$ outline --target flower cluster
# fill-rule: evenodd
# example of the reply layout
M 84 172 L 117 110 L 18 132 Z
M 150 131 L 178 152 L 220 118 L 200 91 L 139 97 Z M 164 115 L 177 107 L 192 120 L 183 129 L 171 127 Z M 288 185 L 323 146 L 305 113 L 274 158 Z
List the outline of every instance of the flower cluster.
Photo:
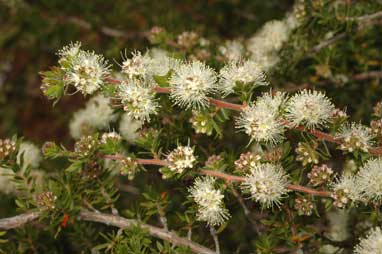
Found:
M 333 104 L 331 102 L 323 93 L 316 91 L 307 90 L 303 90 L 291 97 L 286 108 L 287 115 L 286 116 L 289 122 L 292 126 L 305 125 L 308 129 L 313 129 L 321 127 L 327 123 L 332 119 L 330 117 L 334 108 Z
M 244 58 L 243 57 L 245 52 L 245 50 L 244 46 L 240 41 L 234 40 L 230 41 L 227 41 L 222 45 L 218 47 L 219 52 L 223 59 L 224 60 L 228 62 L 235 62 L 240 60 Z
M 312 213 L 314 208 L 314 204 L 309 200 L 305 198 L 296 198 L 295 201 L 294 207 L 297 211 L 299 215 L 303 215 L 310 216 Z
M 225 196 L 222 194 L 220 189 L 215 189 L 215 179 L 211 177 L 205 177 L 203 178 L 197 178 L 195 181 L 193 186 L 189 189 L 190 195 L 197 204 L 198 206 L 198 214 L 197 216 L 198 220 L 207 222 L 208 226 L 218 226 L 224 223 L 230 216 L 228 210 L 225 208 L 223 200 Z
M 260 203 L 266 207 L 272 207 L 275 203 L 275 205 L 279 205 L 282 198 L 288 192 L 287 188 L 288 182 L 287 176 L 279 165 L 275 165 L 268 163 L 263 164 L 257 164 L 252 168 L 250 173 L 246 175 L 245 182 L 242 183 L 242 188 L 244 192 L 250 192 L 251 198 Z
M 310 184 L 314 186 L 317 186 L 324 185 L 330 182 L 333 175 L 333 170 L 325 164 L 324 164 L 320 166 L 315 165 L 312 169 L 310 173 L 308 173 L 309 183 Z
M 190 119 L 190 121 L 196 133 L 199 133 L 208 135 L 208 136 L 212 134 L 213 128 L 212 120 L 211 117 L 208 112 L 204 112 L 193 110 L 192 112 L 192 116 Z
M 91 155 L 96 148 L 98 144 L 98 140 L 94 137 L 89 135 L 90 136 L 84 136 L 79 140 L 75 143 L 75 147 L 74 149 L 77 154 L 84 157 Z
M 319 161 L 319 155 L 317 151 L 316 152 L 317 145 L 316 143 L 300 142 L 299 142 L 297 147 L 295 150 L 295 151 L 297 155 L 296 159 L 297 161 L 301 161 L 304 166 L 311 163 L 317 164 Z
M 367 127 L 360 124 L 353 123 L 351 124 L 346 124 L 341 128 L 339 132 L 336 136 L 337 138 L 342 140 L 342 142 L 340 146 L 340 149 L 346 151 L 351 152 L 359 150 L 362 151 L 367 152 L 370 147 L 372 144 L 372 138 L 373 138 L 371 134 L 370 128 Z
M 116 115 L 113 109 L 110 104 L 110 99 L 100 94 L 91 98 L 87 103 L 85 108 L 78 111 L 74 114 L 69 126 L 71 136 L 76 139 L 78 139 L 85 135 L 92 134 L 96 130 L 103 130 L 108 128 L 110 123 L 116 119 Z
M 135 175 L 140 169 L 139 165 L 136 160 L 131 157 L 127 156 L 128 157 L 124 157 L 124 159 L 120 161 L 121 165 L 120 166 L 120 171 L 121 175 L 127 175 L 129 180 L 131 180 L 133 179 Z
M 136 79 L 132 79 L 127 81 L 122 82 L 118 87 L 118 97 L 120 98 L 123 105 L 123 109 L 135 120 L 142 121 L 150 121 L 150 114 L 156 114 L 159 106 L 155 99 L 155 95 L 151 88 L 148 84 L 143 81 Z
M 356 184 L 362 198 L 368 201 L 372 201 L 378 203 L 382 201 L 382 159 L 371 159 L 366 162 L 364 166 L 360 169 L 356 176 Z
M 331 195 L 334 200 L 333 204 L 337 207 L 339 208 L 343 208 L 352 201 L 356 201 L 359 200 L 359 194 L 358 187 L 357 185 L 354 177 L 349 175 L 344 175 L 336 182 L 332 184 L 332 193 Z
M 174 100 L 175 104 L 176 104 L 182 107 L 188 108 L 192 107 L 198 109 L 206 107 L 208 104 L 208 95 L 215 92 L 216 88 L 216 82 L 217 80 L 216 73 L 210 68 L 203 63 L 198 61 L 192 61 L 194 62 L 186 63 L 182 64 L 175 68 L 172 76 L 169 81 L 170 85 L 170 98 Z
M 9 139 L 0 139 L 0 161 L 3 160 L 9 156 L 15 153 L 17 148 L 16 147 L 16 142 L 13 141 Z
M 109 132 L 107 133 L 103 133 L 101 137 L 100 143 L 102 144 L 106 144 L 110 142 L 117 142 L 121 140 L 121 136 L 118 133 L 114 132 Z
M 380 227 L 376 227 L 376 228 L 370 230 L 366 238 L 361 239 L 360 243 L 355 247 L 354 252 L 356 254 L 376 254 L 381 252 L 382 248 L 382 231 Z
M 32 143 L 28 142 L 24 142 L 20 144 L 20 145 L 17 156 L 17 162 L 20 166 L 22 160 L 23 162 L 23 167 L 25 168 L 29 166 L 36 168 L 38 167 L 42 159 L 41 151 L 40 150 L 37 146 Z
M 224 96 L 233 93 L 235 88 L 239 84 L 248 86 L 261 85 L 269 85 L 266 81 L 266 77 L 260 65 L 253 61 L 249 60 L 247 61 L 243 61 L 231 62 L 221 69 L 219 74 L 220 78 L 219 90 L 221 91 Z
M 262 142 L 275 144 L 279 142 L 283 139 L 284 126 L 280 117 L 280 107 L 282 107 L 285 100 L 285 95 L 282 93 L 276 93 L 274 96 L 269 93 L 265 93 L 263 96 L 259 97 L 255 103 L 244 108 L 237 122 L 237 128 L 243 128 L 246 134 L 250 136 L 253 141 Z
M 167 155 L 166 161 L 168 164 L 168 168 L 172 171 L 179 173 L 182 173 L 185 169 L 190 168 L 192 168 L 194 163 L 196 159 L 193 153 L 194 153 L 193 148 L 192 148 L 188 146 L 178 146 L 177 148 Z
M 38 206 L 45 209 L 55 209 L 55 201 L 57 200 L 57 196 L 54 195 L 52 191 L 51 193 L 50 191 L 48 192 L 44 192 L 38 195 L 37 194 L 36 201 Z
M 262 157 L 258 154 L 251 152 L 247 152 L 241 154 L 239 159 L 234 162 L 235 168 L 238 172 L 249 172 L 255 165 L 259 163 Z

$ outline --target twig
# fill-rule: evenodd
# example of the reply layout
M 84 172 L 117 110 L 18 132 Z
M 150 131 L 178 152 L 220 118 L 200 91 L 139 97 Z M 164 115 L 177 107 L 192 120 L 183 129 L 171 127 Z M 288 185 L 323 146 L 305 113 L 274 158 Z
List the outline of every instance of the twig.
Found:
M 236 187 L 232 186 L 232 192 L 233 194 L 236 198 L 241 206 L 244 212 L 244 214 L 249 221 L 252 225 L 253 228 L 257 234 L 260 234 L 260 232 L 258 228 L 257 229 L 257 224 L 255 220 L 251 217 L 251 213 L 249 209 L 245 203 L 245 202 L 243 198 L 240 194 L 235 188 Z
M 216 254 L 220 254 L 220 247 L 218 238 L 215 228 L 211 226 L 210 229 L 210 233 L 214 241 L 215 245 Z
M 327 47 L 344 38 L 347 36 L 347 32 L 341 32 L 333 37 L 321 42 L 309 50 L 309 54 L 313 54 L 318 52 L 322 49 Z M 382 16 L 382 11 L 373 14 L 361 16 L 359 17 L 347 17 L 346 20 L 354 21 L 358 21 L 359 22 L 361 26 L 357 27 L 357 31 L 361 30 L 362 25 L 365 25 L 369 21 L 375 19 L 381 18 Z
M 7 230 L 17 228 L 22 226 L 27 223 L 37 219 L 40 216 L 41 212 L 28 212 L 30 213 L 26 213 L 12 217 L 8 218 L 0 219 L 0 229 L 5 230 Z
M 102 223 L 106 225 L 113 226 L 123 229 L 138 226 L 148 231 L 150 235 L 172 243 L 175 245 L 188 247 L 195 253 L 212 254 L 216 254 L 214 251 L 196 243 L 189 240 L 185 238 L 180 237 L 176 234 L 157 227 L 142 223 L 136 220 L 131 219 L 127 219 L 119 216 L 107 214 L 99 213 L 92 212 L 83 210 L 79 213 L 78 218 L 79 220 Z M 0 229 L 7 230 L 20 227 L 27 223 L 37 219 L 40 215 L 40 212 L 29 212 L 12 217 L 8 218 L 0 219 Z

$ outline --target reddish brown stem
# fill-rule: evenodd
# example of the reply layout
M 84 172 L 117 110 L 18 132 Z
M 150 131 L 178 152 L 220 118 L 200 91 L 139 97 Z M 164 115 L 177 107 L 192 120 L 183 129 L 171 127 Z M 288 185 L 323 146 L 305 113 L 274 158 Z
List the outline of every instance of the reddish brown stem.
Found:
M 209 98 L 209 102 L 214 105 L 220 108 L 225 108 L 237 111 L 242 111 L 244 107 L 243 105 L 230 103 L 224 101 L 211 98 Z
M 199 172 L 199 174 L 204 175 L 212 176 L 217 178 L 222 179 L 228 182 L 244 182 L 245 178 L 244 177 L 232 175 L 217 171 L 202 169 Z M 293 185 L 291 184 L 287 186 L 288 189 L 313 195 L 318 196 L 326 197 L 330 197 L 330 192 L 323 191 L 319 191 L 302 186 L 298 185 Z M 167 166 L 168 164 L 167 162 L 159 159 L 141 159 L 139 158 L 135 160 L 138 164 L 145 165 L 150 165 Z M 103 155 L 103 158 L 118 160 L 122 160 L 124 157 L 120 155 Z

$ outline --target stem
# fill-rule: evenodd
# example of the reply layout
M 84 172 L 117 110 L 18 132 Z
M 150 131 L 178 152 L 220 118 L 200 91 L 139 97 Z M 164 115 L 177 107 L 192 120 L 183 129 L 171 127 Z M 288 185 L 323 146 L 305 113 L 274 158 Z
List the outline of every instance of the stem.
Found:
M 124 218 L 119 216 L 101 213 L 97 213 L 83 210 L 79 213 L 78 218 L 79 220 L 102 223 L 106 225 L 113 226 L 123 229 L 138 226 L 148 231 L 150 235 L 172 243 L 175 245 L 188 247 L 195 253 L 212 254 L 216 254 L 214 251 L 207 248 L 194 242 L 182 237 L 180 237 L 176 234 L 157 227 L 146 224 L 141 222 L 137 220 L 129 219 Z M 29 222 L 35 220 L 40 216 L 40 212 L 31 212 L 27 213 L 21 214 L 20 215 L 8 218 L 0 219 L 0 229 L 6 230 L 20 227 Z
M 220 247 L 218 237 L 216 233 L 216 232 L 215 228 L 211 226 L 210 228 L 210 232 L 215 244 L 215 246 L 216 254 L 220 254 Z

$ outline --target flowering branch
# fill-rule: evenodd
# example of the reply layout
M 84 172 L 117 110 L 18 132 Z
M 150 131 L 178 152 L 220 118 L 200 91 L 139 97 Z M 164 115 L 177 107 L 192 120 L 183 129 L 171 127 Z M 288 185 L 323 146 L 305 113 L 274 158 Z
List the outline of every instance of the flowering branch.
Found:
M 227 181 L 228 183 L 233 182 L 246 182 L 245 178 L 240 176 L 232 175 L 217 171 L 202 169 L 199 172 L 199 174 L 208 176 L 212 176 Z M 286 187 L 290 190 L 307 193 L 312 195 L 325 197 L 329 197 L 331 196 L 330 192 L 324 191 L 319 191 L 298 185 L 291 185 L 291 184 Z M 138 159 L 140 158 L 134 160 L 141 165 L 149 165 L 168 166 L 168 162 L 158 159 Z M 124 159 L 124 157 L 119 155 L 102 155 L 103 158 L 111 159 L 116 160 L 120 160 Z

